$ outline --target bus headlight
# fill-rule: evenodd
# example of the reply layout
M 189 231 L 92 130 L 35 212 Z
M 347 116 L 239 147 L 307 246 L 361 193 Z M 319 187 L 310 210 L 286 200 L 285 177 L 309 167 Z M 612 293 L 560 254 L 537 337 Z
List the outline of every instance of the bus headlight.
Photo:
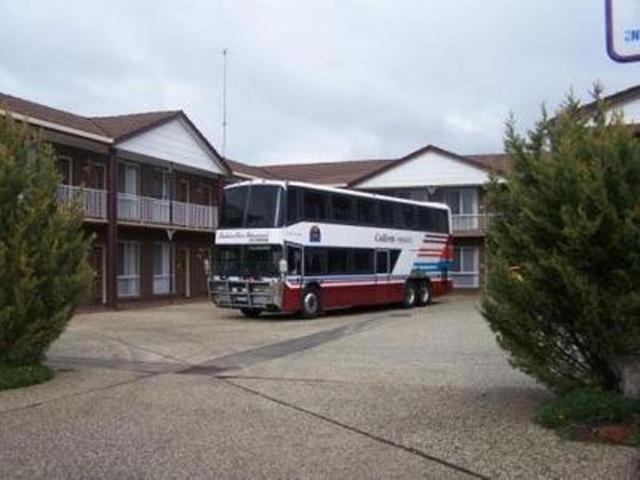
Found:
M 283 282 L 279 281 L 271 285 L 271 302 L 278 307 L 282 307 L 282 302 L 284 286 Z

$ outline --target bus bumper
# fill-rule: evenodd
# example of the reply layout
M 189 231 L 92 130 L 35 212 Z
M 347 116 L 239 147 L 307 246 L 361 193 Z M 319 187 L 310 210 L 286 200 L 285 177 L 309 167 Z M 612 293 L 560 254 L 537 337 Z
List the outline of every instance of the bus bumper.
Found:
M 283 283 L 279 281 L 265 280 L 247 280 L 211 279 L 208 283 L 209 296 L 214 304 L 220 308 L 243 309 L 247 308 L 276 311 L 280 311 L 282 306 L 283 292 Z

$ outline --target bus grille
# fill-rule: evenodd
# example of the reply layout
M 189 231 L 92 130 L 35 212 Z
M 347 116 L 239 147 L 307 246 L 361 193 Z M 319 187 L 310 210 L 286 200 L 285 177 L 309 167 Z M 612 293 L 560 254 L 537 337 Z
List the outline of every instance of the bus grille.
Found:
M 266 282 L 246 281 L 211 280 L 209 284 L 210 293 L 212 300 L 217 306 L 225 308 L 264 308 L 270 303 L 271 293 L 270 283 Z

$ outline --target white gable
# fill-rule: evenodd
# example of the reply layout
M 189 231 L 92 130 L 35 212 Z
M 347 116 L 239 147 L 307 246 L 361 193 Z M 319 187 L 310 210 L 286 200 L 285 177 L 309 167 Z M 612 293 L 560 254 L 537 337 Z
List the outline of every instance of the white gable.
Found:
M 440 186 L 481 185 L 487 182 L 489 178 L 487 172 L 481 168 L 472 166 L 443 154 L 435 151 L 428 151 L 416 157 L 397 166 L 391 168 L 358 184 L 357 188 L 382 188 Z
M 155 128 L 142 133 L 117 144 L 117 148 L 130 152 L 164 160 L 208 172 L 220 174 L 224 173 L 216 158 L 186 122 L 180 118 L 176 118 Z
M 624 119 L 625 123 L 640 123 L 640 99 L 634 99 L 628 101 L 624 103 L 619 104 L 614 107 L 614 110 L 621 110 L 624 114 Z

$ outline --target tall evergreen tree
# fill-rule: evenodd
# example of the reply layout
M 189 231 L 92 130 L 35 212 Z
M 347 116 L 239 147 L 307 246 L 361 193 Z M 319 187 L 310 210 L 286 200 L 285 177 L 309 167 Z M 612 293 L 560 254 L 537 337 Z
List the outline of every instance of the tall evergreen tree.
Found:
M 640 142 L 619 114 L 609 112 L 598 87 L 594 94 L 597 104 L 596 112 L 588 116 L 571 94 L 555 118 L 549 119 L 544 111 L 541 119 L 525 137 L 516 131 L 513 121 L 508 122 L 505 145 L 514 165 L 505 182 L 493 178 L 488 188 L 488 202 L 497 215 L 488 236 L 488 281 L 482 303 L 483 313 L 502 348 L 508 352 L 512 364 L 558 392 L 586 386 L 615 390 L 620 387 L 617 358 L 640 354 Z
M 15 122 L 8 114 L 0 117 L 0 362 L 30 363 L 39 361 L 45 350 L 62 332 L 91 281 L 92 273 L 86 259 L 89 243 L 82 227 L 82 217 L 78 204 L 64 209 L 56 203 L 56 189 L 60 179 L 55 162 L 55 155 L 51 146 L 42 141 L 39 134 L 25 124 Z

